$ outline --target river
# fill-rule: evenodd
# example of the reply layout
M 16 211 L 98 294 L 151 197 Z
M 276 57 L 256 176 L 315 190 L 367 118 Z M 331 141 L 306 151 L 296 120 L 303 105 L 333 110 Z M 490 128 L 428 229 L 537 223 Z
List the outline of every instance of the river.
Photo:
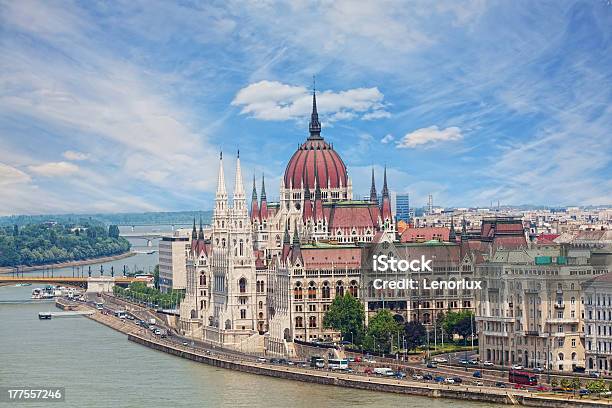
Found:
M 17 301 L 29 299 L 31 287 L 12 287 L 0 287 L 0 380 L 0 386 L 66 387 L 65 402 L 49 405 L 71 407 L 147 407 L 287 407 L 304 408 L 360 406 L 387 407 L 441 408 L 449 405 L 460 408 L 493 406 L 488 404 L 397 395 L 303 383 L 235 372 L 211 367 L 172 356 L 129 342 L 126 336 L 84 317 L 67 317 L 41 321 L 37 317 L 38 312 L 54 309 L 53 303 L 6 304 L 11 300 Z M 50 406 L 46 403 L 29 403 L 22 406 Z

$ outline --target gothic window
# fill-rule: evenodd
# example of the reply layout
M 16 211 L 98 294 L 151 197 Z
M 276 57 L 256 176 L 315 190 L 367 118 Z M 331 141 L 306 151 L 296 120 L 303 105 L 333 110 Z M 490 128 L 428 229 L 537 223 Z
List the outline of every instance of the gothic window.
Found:
M 261 301 L 259 301 L 259 309 L 263 309 L 263 302 Z
M 245 278 L 241 278 L 239 281 L 239 289 L 240 293 L 246 293 L 246 286 L 247 282 Z
M 349 292 L 353 297 L 357 298 L 358 296 L 358 285 L 356 281 L 354 280 L 350 281 Z
M 322 292 L 322 298 L 325 299 L 329 299 L 330 297 L 330 289 L 329 282 L 325 281 L 324 283 L 323 281 Z
M 308 293 L 308 299 L 316 299 L 316 286 L 314 281 L 310 281 L 312 282 L 309 282 Z
M 297 316 L 295 319 L 295 326 L 298 328 L 302 328 L 303 326 L 303 318 L 301 316 Z
M 226 240 L 224 237 L 221 241 L 222 245 L 222 248 L 225 248 L 226 246 Z
M 259 315 L 259 319 L 263 319 L 263 317 L 264 317 L 262 312 L 259 312 L 258 317 Z
M 336 297 L 341 296 L 341 297 L 344 296 L 344 288 L 343 283 L 342 281 L 338 281 L 336 284 Z
M 246 311 L 245 309 L 241 309 L 240 312 L 240 318 L 242 319 L 246 319 Z
M 200 276 L 200 284 L 201 286 L 206 285 L 206 277 L 204 273 L 201 273 Z
M 264 292 L 265 291 L 264 282 L 265 281 L 261 281 L 261 292 Z
M 231 322 L 228 318 L 228 320 L 226 320 L 225 325 L 225 329 L 227 330 L 231 329 Z
M 239 252 L 240 256 L 243 256 L 244 252 L 244 243 L 242 239 L 241 239 L 239 243 Z
M 309 319 L 309 327 L 312 328 L 316 328 L 317 326 L 317 320 L 316 316 L 310 316 Z
M 296 282 L 296 284 L 294 288 L 294 299 L 297 300 L 302 300 L 303 294 L 303 288 L 302 290 L 301 282 Z

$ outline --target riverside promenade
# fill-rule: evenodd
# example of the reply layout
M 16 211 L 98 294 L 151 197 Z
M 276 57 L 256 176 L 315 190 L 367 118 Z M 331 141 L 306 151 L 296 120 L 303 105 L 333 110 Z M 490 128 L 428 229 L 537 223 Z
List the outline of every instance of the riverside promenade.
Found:
M 179 357 L 221 368 L 282 379 L 375 391 L 435 398 L 445 398 L 501 404 L 540 407 L 597 407 L 612 406 L 609 401 L 583 399 L 560 395 L 542 394 L 521 390 L 459 385 L 446 385 L 413 381 L 405 379 L 401 380 L 381 377 L 306 368 L 271 364 L 256 361 L 254 356 L 216 349 L 207 349 L 191 346 L 180 341 L 160 338 L 151 334 L 148 330 L 139 327 L 128 321 L 97 311 L 87 317 L 128 336 L 128 340 L 147 347 Z M 79 304 L 76 310 L 96 310 L 88 305 Z

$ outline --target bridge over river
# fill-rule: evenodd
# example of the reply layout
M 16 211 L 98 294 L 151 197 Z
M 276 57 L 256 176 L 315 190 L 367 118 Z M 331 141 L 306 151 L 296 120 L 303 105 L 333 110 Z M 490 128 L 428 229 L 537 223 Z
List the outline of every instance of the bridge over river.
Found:
M 116 276 L 118 277 L 107 276 L 85 277 L 50 277 L 28 276 L 6 276 L 0 275 L 0 285 L 6 285 L 27 283 L 34 284 L 52 284 L 76 287 L 87 289 L 87 291 L 100 292 L 110 292 L 115 284 L 126 288 L 131 282 L 142 282 L 146 284 L 152 283 L 151 278 L 142 276 L 136 277 Z

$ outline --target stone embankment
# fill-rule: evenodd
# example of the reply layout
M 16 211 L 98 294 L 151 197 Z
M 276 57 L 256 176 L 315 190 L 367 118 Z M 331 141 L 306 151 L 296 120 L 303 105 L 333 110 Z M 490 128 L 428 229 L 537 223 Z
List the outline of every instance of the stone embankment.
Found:
M 491 403 L 551 408 L 559 407 L 580 408 L 610 406 L 610 402 L 549 395 L 540 395 L 521 390 L 500 389 L 485 387 L 435 384 L 353 374 L 310 369 L 293 366 L 275 365 L 253 361 L 252 357 L 245 358 L 192 347 L 153 336 L 149 332 L 121 319 L 97 312 L 87 317 L 120 332 L 128 335 L 128 340 L 147 347 L 179 357 L 221 368 L 289 380 L 383 392 L 387 392 L 435 398 L 447 398 Z M 90 306 L 80 304 L 76 310 L 93 310 Z

